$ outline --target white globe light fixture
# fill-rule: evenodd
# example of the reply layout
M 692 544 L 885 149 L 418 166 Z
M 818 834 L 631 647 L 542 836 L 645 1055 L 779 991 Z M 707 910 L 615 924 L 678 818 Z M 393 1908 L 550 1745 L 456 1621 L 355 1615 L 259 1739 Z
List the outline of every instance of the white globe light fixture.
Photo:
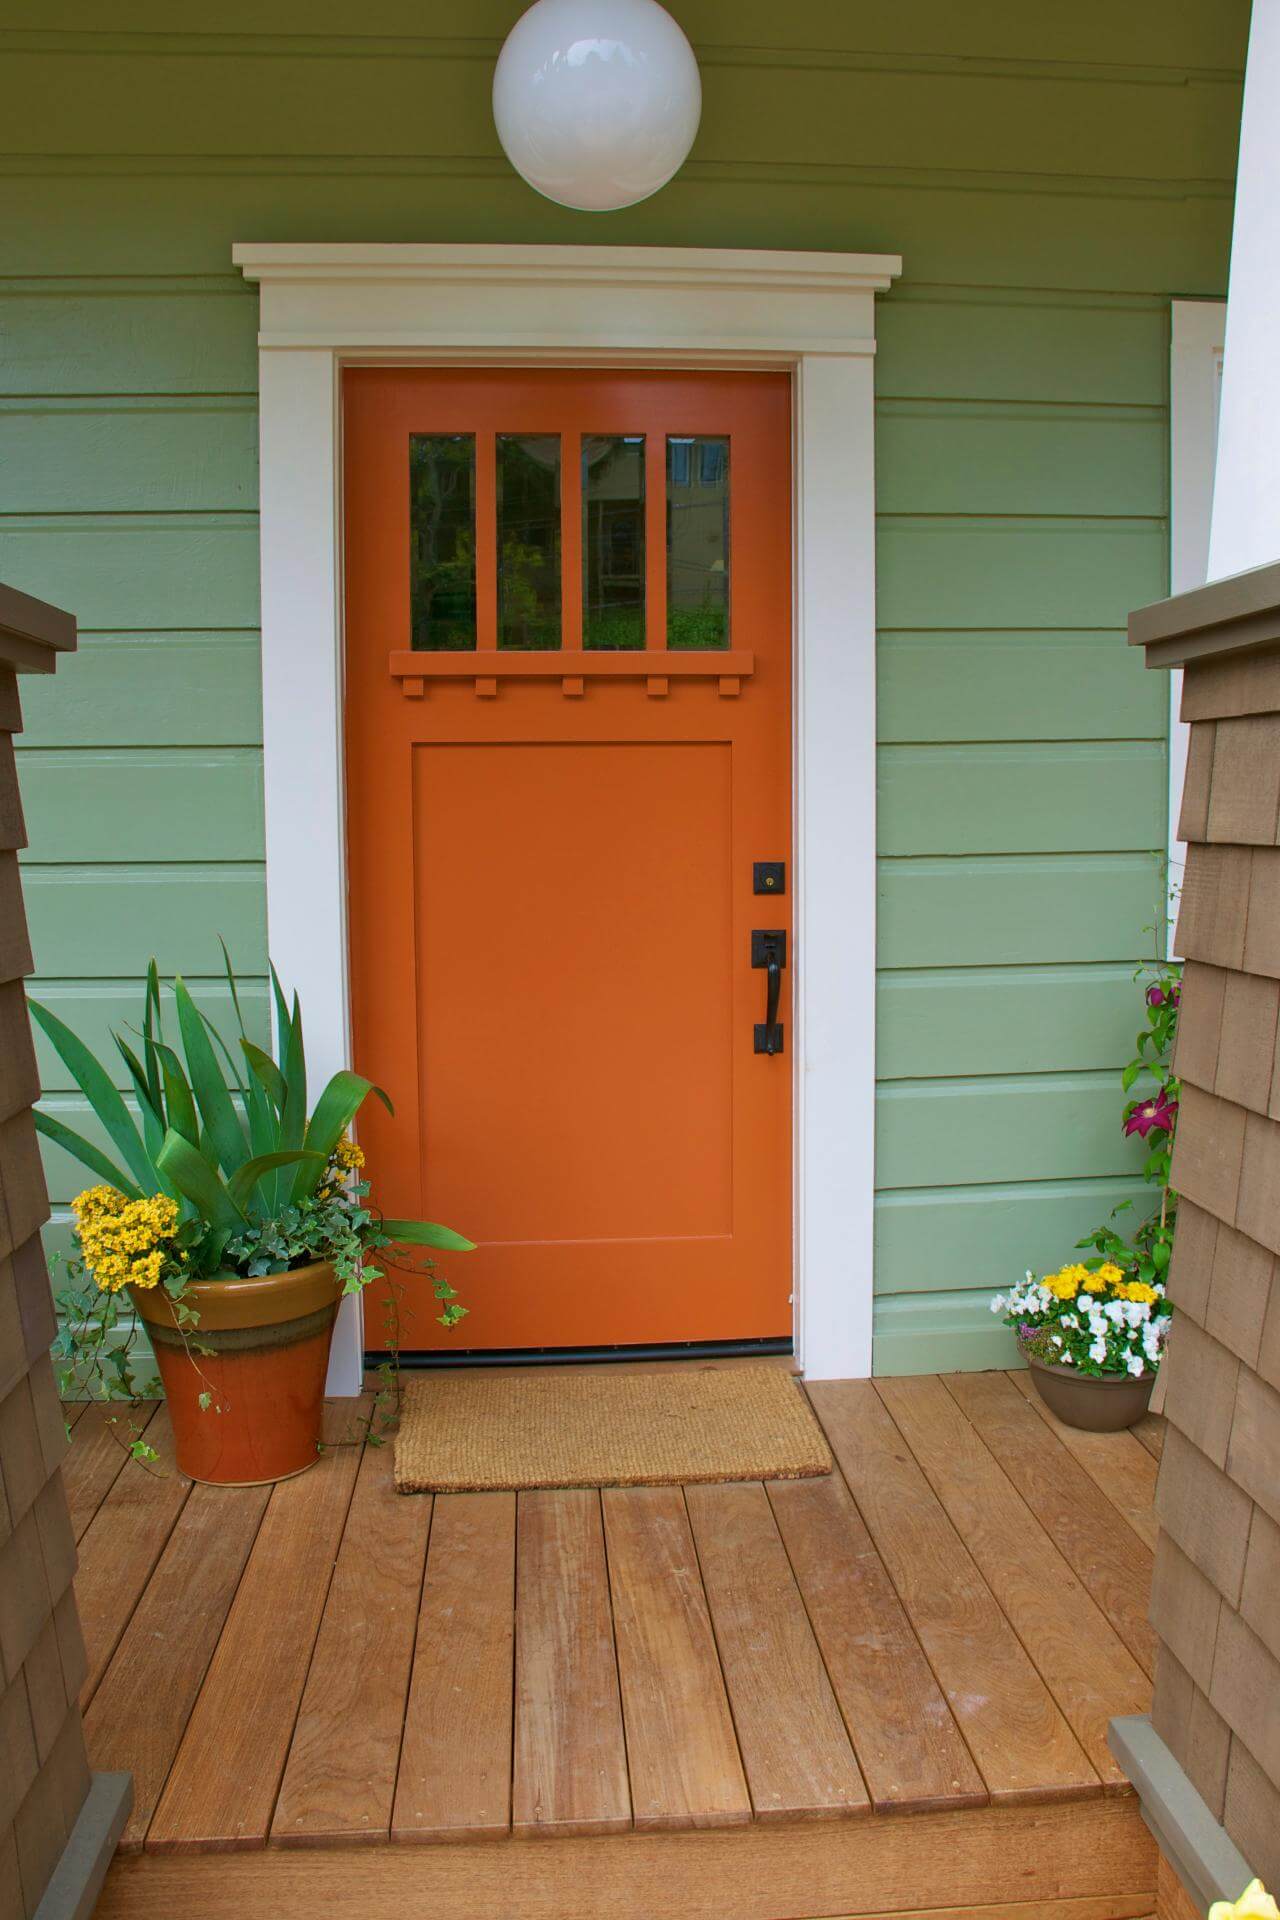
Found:
M 563 205 L 590 211 L 613 210 L 640 202 L 660 189 L 678 170 L 692 147 L 701 113 L 701 83 L 696 59 L 684 32 L 657 0 L 537 0 L 513 27 L 498 58 L 493 87 L 494 116 L 500 141 L 514 168 L 541 194 Z

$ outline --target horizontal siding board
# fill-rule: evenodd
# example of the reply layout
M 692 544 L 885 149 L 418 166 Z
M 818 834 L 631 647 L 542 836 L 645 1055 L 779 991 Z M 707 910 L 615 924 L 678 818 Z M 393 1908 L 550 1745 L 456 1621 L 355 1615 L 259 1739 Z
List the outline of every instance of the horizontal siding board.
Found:
M 962 632 L 888 633 L 877 647 L 877 729 L 881 742 L 1164 740 L 1168 722 L 1168 689 L 1165 677 L 1148 671 L 1126 642 L 1125 632 L 1025 632 L 976 635 Z
M 1023 72 L 1016 87 L 997 72 L 815 61 L 796 66 L 783 62 L 723 62 L 708 77 L 697 155 L 701 164 L 810 165 L 921 169 L 954 167 L 957 119 L 964 121 L 965 163 L 970 170 L 1176 181 L 1231 178 L 1236 157 L 1230 111 L 1239 107 L 1235 76 L 1155 88 L 1117 72 L 1106 87 L 1082 88 L 1076 78 L 1045 68 Z M 201 156 L 213 153 L 325 157 L 339 127 L 345 154 L 412 159 L 422 152 L 424 123 L 434 152 L 490 156 L 499 150 L 490 114 L 492 67 L 490 53 L 439 39 L 428 60 L 367 43 L 355 88 L 347 49 L 314 43 L 282 88 L 276 63 L 227 52 L 158 50 L 127 67 L 127 109 L 122 112 L 119 53 L 88 44 L 65 51 L 58 61 L 60 151 L 68 155 Z M 48 55 L 11 46 L 5 58 L 12 88 L 6 151 L 40 155 L 49 147 L 48 115 L 42 93 Z
M 873 1371 L 878 1375 L 920 1374 L 964 1370 L 1007 1369 L 1019 1363 L 1015 1336 L 989 1311 L 990 1285 L 974 1293 L 944 1290 L 936 1293 L 876 1301 L 873 1317 Z
M 1135 0 L 1121 13 L 1103 0 L 1080 0 L 1069 12 L 1002 6 L 960 20 L 946 0 L 917 0 L 912 9 L 916 46 L 963 61 L 1036 59 L 1081 63 L 1094 72 L 1101 48 L 1113 64 L 1137 67 L 1153 82 L 1175 84 L 1177 67 L 1235 71 L 1243 65 L 1249 11 L 1242 0 L 1224 0 L 1207 15 L 1200 0 Z M 888 54 L 904 59 L 901 7 L 893 0 L 865 0 L 853 14 L 837 0 L 795 0 L 787 15 L 789 41 L 797 47 L 857 58 Z M 232 34 L 256 49 L 264 35 L 305 35 L 309 49 L 318 35 L 335 36 L 348 53 L 360 50 L 349 6 L 340 0 L 227 0 L 218 13 L 218 35 L 203 42 L 225 52 Z M 733 56 L 744 48 L 771 48 L 777 43 L 778 14 L 773 0 L 740 0 L 727 15 L 721 0 L 682 0 L 681 23 L 700 48 Z M 88 32 L 118 48 L 125 32 L 160 36 L 162 48 L 174 40 L 174 11 L 161 0 L 126 0 L 112 9 L 113 35 L 102 34 L 103 14 L 93 0 L 47 0 L 40 19 L 45 30 Z M 433 47 L 416 0 L 380 0 L 376 15 L 360 24 L 381 34 L 409 36 L 419 55 Z M 492 57 L 512 18 L 507 0 L 471 0 L 467 20 L 481 57 Z
M 1167 532 L 1162 522 L 989 519 L 881 518 L 877 539 L 878 620 L 882 629 L 1076 627 L 1115 629 L 1125 624 L 1130 609 L 1162 597 L 1167 590 Z
M 265 877 L 262 867 L 27 867 L 22 877 L 36 970 L 43 975 L 79 978 L 96 968 L 103 977 L 140 978 L 154 955 L 163 973 L 207 974 L 220 963 L 219 939 L 224 937 L 238 971 L 266 973 Z
M 77 512 L 256 511 L 258 501 L 257 408 L 256 397 L 143 397 L 0 399 L 0 514 L 55 513 L 66 509 L 69 491 Z
M 1162 409 L 1016 403 L 968 403 L 945 400 L 884 400 L 879 405 L 876 424 L 876 505 L 881 513 L 1160 517 L 1167 498 L 1167 419 Z
M 887 969 L 1138 960 L 1146 956 L 1162 896 L 1158 863 L 1150 854 L 886 859 L 878 863 L 878 962 Z
M 1067 967 L 935 969 L 882 973 L 877 986 L 876 1070 L 881 1080 L 965 1075 L 1045 1073 L 1067 1065 L 1079 1070 L 1119 1069 L 1131 1055 L 1140 1012 L 1132 965 Z
M 49 1008 L 88 1045 L 123 1090 L 130 1086 L 128 1072 L 111 1038 L 119 1032 L 136 1051 L 140 1051 L 137 1035 L 143 1024 L 142 986 L 139 981 L 33 979 L 29 993 Z M 238 1030 L 228 988 L 224 982 L 186 977 L 186 982 L 196 1001 L 232 1047 Z M 241 978 L 237 981 L 241 1007 L 248 1035 L 260 1045 L 271 1046 L 267 981 L 259 977 Z M 40 1028 L 35 1029 L 35 1038 L 40 1084 L 45 1093 L 74 1092 L 76 1082 Z M 168 1022 L 169 1003 L 166 995 L 165 1016 Z
M 1160 407 L 1167 403 L 1168 312 L 1163 302 L 1131 303 L 1121 297 L 1069 300 L 1059 294 L 1026 295 L 1019 301 L 991 291 L 930 289 L 923 293 L 904 287 L 880 303 L 877 316 L 876 386 L 879 396 L 900 398 L 1054 402 Z
M 1162 847 L 1167 829 L 1167 765 L 1164 743 L 1071 742 L 888 746 L 878 753 L 878 842 L 881 855 L 1126 851 Z
M 258 306 L 256 290 L 241 281 L 215 289 L 112 291 L 91 285 L 66 289 L 0 290 L 0 390 L 7 394 L 256 394 Z
M 1232 201 L 1228 183 L 1145 192 L 1140 184 L 1092 193 L 1069 181 L 976 177 L 968 172 L 888 181 L 877 171 L 769 170 L 750 166 L 701 170 L 692 162 L 674 196 L 617 213 L 609 233 L 615 243 L 796 249 L 849 246 L 904 254 L 917 280 L 972 285 L 976 269 L 989 286 L 1036 287 L 1051 273 L 1054 287 L 1085 290 L 1109 285 L 1135 293 L 1223 296 Z M 566 243 L 590 238 L 578 215 L 533 196 L 503 161 L 458 162 L 453 156 L 403 165 L 337 158 L 302 169 L 279 162 L 191 163 L 179 170 L 158 161 L 148 170 L 77 164 L 23 172 L 20 191 L 0 192 L 0 253 L 11 276 L 225 274 L 231 243 L 248 235 L 289 231 L 294 238 L 394 241 L 428 233 L 436 241 Z M 1081 624 L 1055 615 L 1050 624 Z
M 82 635 L 76 652 L 59 663 L 57 676 L 28 676 L 22 687 L 25 747 L 144 747 L 162 741 L 172 746 L 258 746 L 262 738 L 260 642 L 256 631 L 204 635 L 179 633 Z
M 1126 1201 L 1130 1203 L 1116 1218 L 1123 1231 L 1129 1231 L 1152 1210 L 1151 1191 L 1132 1179 L 1117 1178 L 906 1190 L 878 1196 L 875 1205 L 877 1296 L 928 1293 L 942 1286 L 965 1289 L 1006 1287 L 1030 1269 L 1040 1272 L 1052 1271 L 1072 1254 L 1077 1242 L 1095 1226 L 1104 1222 Z
M 262 754 L 256 749 L 23 749 L 19 752 L 19 776 L 31 823 L 26 861 L 42 864 L 63 863 L 263 860 L 264 851 Z
M 74 612 L 82 629 L 118 631 L 253 628 L 259 625 L 258 537 L 256 515 L 152 515 L 84 516 L 66 514 L 12 518 L 0 528 L 0 576 L 9 584 Z
M 1139 1143 L 1122 1139 L 1120 1119 L 1122 1096 L 1114 1073 L 1060 1073 L 1034 1076 L 897 1082 L 878 1088 L 876 1103 L 876 1182 L 881 1189 L 1124 1175 L 1138 1176 L 1143 1158 Z

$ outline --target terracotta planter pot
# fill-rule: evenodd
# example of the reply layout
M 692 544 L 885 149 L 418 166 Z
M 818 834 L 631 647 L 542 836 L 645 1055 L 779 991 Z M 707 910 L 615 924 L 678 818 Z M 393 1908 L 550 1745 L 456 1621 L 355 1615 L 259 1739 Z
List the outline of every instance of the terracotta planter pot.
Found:
M 200 1317 L 195 1337 L 214 1352 L 188 1357 L 168 1296 L 161 1289 L 131 1289 L 132 1298 L 152 1342 L 166 1396 L 179 1470 L 193 1479 L 221 1485 L 263 1484 L 301 1473 L 317 1461 L 326 1371 L 340 1287 L 330 1263 L 320 1262 L 279 1274 L 252 1279 L 211 1280 L 192 1284 L 185 1299 Z M 215 1405 L 202 1411 L 198 1396 L 212 1391 Z
M 1042 1400 L 1058 1418 L 1071 1427 L 1092 1432 L 1116 1432 L 1133 1426 L 1147 1411 L 1156 1377 L 1154 1372 L 1138 1376 L 1090 1377 L 1079 1373 L 1073 1368 L 1046 1364 L 1027 1354 L 1027 1361 L 1033 1382 Z

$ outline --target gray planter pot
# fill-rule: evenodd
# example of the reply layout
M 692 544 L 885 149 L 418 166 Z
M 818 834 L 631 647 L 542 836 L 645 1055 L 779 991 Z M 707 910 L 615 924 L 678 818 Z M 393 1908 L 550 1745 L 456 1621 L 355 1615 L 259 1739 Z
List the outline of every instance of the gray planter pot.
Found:
M 1089 1432 L 1116 1432 L 1136 1425 L 1148 1410 L 1157 1373 L 1134 1376 L 1089 1377 L 1069 1367 L 1048 1365 L 1026 1354 L 1032 1380 L 1042 1400 L 1064 1424 Z

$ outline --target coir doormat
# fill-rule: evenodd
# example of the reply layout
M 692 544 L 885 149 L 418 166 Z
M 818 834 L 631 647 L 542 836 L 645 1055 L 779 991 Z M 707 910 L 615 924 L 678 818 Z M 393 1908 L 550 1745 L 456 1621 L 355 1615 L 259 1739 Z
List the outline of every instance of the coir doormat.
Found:
M 642 1486 L 818 1476 L 832 1471 L 831 1454 L 799 1382 L 783 1367 L 747 1364 L 727 1367 L 515 1373 L 483 1370 L 440 1371 L 417 1377 L 407 1384 L 395 1449 L 395 1481 L 401 1493 L 604 1486 Z

